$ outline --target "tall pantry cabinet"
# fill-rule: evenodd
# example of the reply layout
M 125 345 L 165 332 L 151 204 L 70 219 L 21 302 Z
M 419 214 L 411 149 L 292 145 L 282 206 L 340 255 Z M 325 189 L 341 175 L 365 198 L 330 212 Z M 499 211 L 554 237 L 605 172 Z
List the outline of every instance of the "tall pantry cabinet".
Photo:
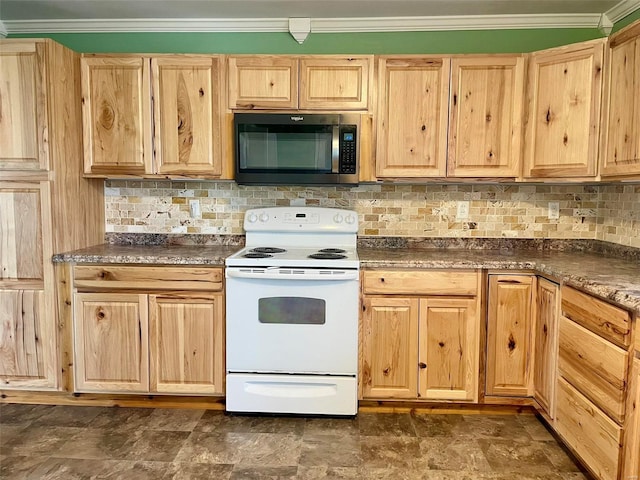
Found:
M 103 182 L 81 178 L 83 164 L 80 79 L 80 60 L 77 54 L 48 39 L 0 39 L 0 103 L 2 110 L 0 117 L 0 380 L 1 388 L 17 388 L 50 390 L 59 388 L 62 366 L 58 354 L 58 331 L 62 326 L 58 319 L 55 273 L 51 258 L 52 254 L 104 242 Z

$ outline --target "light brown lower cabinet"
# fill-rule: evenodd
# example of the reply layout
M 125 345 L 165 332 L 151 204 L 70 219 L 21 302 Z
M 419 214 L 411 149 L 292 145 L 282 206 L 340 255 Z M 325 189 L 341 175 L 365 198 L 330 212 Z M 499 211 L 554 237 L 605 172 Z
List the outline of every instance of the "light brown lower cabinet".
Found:
M 207 281 L 207 269 L 139 267 L 82 267 L 76 267 L 76 288 L 91 285 L 110 289 L 102 292 L 79 292 L 74 294 L 74 320 L 75 392 L 105 392 L 196 394 L 224 394 L 224 300 L 221 283 Z M 201 291 L 161 291 L 180 285 L 184 288 L 188 286 Z M 158 291 L 141 291 L 145 284 L 154 284 Z M 217 269 L 216 278 L 221 278 L 221 269 Z M 132 293 L 137 284 L 140 292 Z
M 559 378 L 557 385 L 557 404 L 556 408 L 555 429 L 584 462 L 589 469 L 601 480 L 615 480 L 618 476 L 619 459 L 622 436 L 622 428 L 612 420 L 596 405 L 583 395 L 563 378 Z
M 536 276 L 521 273 L 520 275 L 489 275 L 487 337 L 486 395 L 526 397 L 532 395 L 532 379 L 531 375 L 533 359 L 532 344 L 532 323 Z
M 630 400 L 627 405 L 629 421 L 628 426 L 629 430 L 625 436 L 627 443 L 625 445 L 624 468 L 622 478 L 627 479 L 636 480 L 640 479 L 640 348 L 635 355 L 639 355 L 634 359 L 633 363 L 630 386 L 631 390 Z M 636 337 L 640 344 L 640 337 L 636 331 Z
M 628 312 L 597 298 L 564 285 L 561 290 L 561 315 L 559 320 L 557 381 L 556 386 L 556 408 L 553 426 L 569 447 L 573 450 L 595 477 L 601 480 L 621 479 L 624 451 L 630 449 L 629 419 L 630 412 L 627 401 L 632 348 L 630 344 L 632 320 Z
M 478 272 L 444 272 L 405 270 L 369 271 L 364 273 L 363 282 L 364 293 L 361 332 L 361 378 L 363 398 L 384 398 L 415 399 L 473 402 L 478 399 L 480 309 L 477 295 L 479 279 Z M 447 284 L 448 275 L 458 278 Z M 437 292 L 437 296 L 425 296 L 430 292 Z M 420 296 L 411 296 L 408 292 L 414 292 Z
M 533 332 L 533 347 L 534 351 L 533 358 L 534 369 L 533 373 L 534 397 L 545 413 L 552 419 L 554 418 L 555 398 L 554 394 L 556 379 L 558 322 L 560 299 L 559 285 L 544 278 L 538 277 L 536 288 L 536 308 Z

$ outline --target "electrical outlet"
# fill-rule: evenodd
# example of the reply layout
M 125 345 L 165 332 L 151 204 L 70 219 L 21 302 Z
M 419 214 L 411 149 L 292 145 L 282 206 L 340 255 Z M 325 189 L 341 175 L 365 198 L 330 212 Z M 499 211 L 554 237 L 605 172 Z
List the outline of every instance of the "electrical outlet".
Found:
M 470 202 L 468 201 L 460 201 L 457 203 L 457 207 L 456 220 L 464 220 L 469 218 L 469 211 L 470 205 L 469 207 Z
M 191 218 L 199 218 L 201 215 L 200 203 L 198 199 L 191 199 L 193 200 L 189 200 L 189 204 L 190 214 Z
M 559 202 L 549 202 L 548 205 L 548 219 L 559 219 Z

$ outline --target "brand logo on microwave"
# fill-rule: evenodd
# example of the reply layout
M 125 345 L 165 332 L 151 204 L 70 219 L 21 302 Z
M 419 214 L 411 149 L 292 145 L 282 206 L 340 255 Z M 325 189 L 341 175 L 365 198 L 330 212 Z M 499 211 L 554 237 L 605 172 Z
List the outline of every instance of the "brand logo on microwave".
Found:
M 304 119 L 304 117 L 302 116 L 292 116 L 290 117 L 292 121 L 303 121 Z

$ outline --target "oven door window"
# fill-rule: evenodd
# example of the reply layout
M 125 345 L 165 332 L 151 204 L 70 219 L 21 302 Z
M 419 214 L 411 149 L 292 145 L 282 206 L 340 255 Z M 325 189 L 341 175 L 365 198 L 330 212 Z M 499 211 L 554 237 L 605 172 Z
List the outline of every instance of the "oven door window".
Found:
M 266 298 L 260 298 L 258 302 L 258 319 L 260 323 L 267 324 L 319 325 L 325 324 L 326 320 L 326 302 L 322 299 L 302 297 L 270 297 Z

